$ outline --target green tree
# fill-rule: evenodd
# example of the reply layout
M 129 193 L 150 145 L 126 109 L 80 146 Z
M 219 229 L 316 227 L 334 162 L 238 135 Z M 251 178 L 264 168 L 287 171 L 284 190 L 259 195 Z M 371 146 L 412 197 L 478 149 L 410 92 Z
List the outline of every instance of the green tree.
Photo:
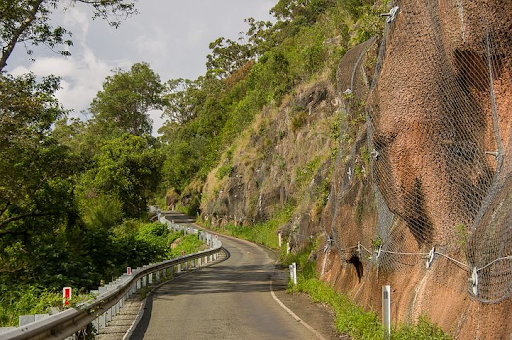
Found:
M 140 136 L 147 134 L 151 134 L 152 128 L 152 122 L 148 114 L 150 110 L 161 109 L 165 106 L 166 101 L 163 97 L 164 86 L 162 84 L 158 75 L 152 71 L 147 63 L 136 63 L 131 67 L 130 71 L 125 71 L 119 70 L 112 76 L 107 77 L 103 85 L 103 91 L 99 91 L 91 104 L 90 109 L 94 116 L 94 122 L 100 130 L 104 131 L 104 136 L 113 135 L 119 135 L 119 133 L 127 133 Z
M 194 81 L 186 79 L 180 78 L 167 81 L 167 93 L 165 96 L 167 101 L 167 105 L 163 114 L 164 116 L 168 117 L 170 121 L 174 123 L 183 124 L 196 116 L 198 104 L 199 106 L 204 99 L 203 91 L 201 91 L 201 86 L 200 79 Z
M 57 217 L 66 213 L 62 206 L 69 206 L 72 199 L 70 193 L 72 185 L 71 178 L 74 161 L 67 148 L 56 141 L 51 132 L 51 125 L 65 113 L 53 94 L 59 88 L 59 79 L 52 77 L 44 78 L 39 84 L 32 73 L 17 78 L 7 75 L 0 76 L 0 234 L 24 232 L 19 228 L 21 220 Z
M 93 159 L 94 166 L 82 176 L 80 188 L 82 205 L 101 196 L 112 196 L 120 200 L 125 217 L 140 217 L 146 210 L 148 201 L 155 191 L 159 181 L 161 164 L 163 159 L 160 151 L 151 139 L 124 133 L 121 137 L 111 139 L 105 142 Z
M 212 54 L 207 55 L 207 61 L 206 65 L 208 70 L 214 73 L 218 78 L 222 79 L 232 74 L 254 57 L 252 56 L 250 46 L 242 41 L 238 42 L 230 39 L 225 39 L 223 36 L 208 44 Z
M 27 49 L 27 54 L 32 55 L 33 51 L 30 49 L 30 45 L 45 45 L 53 49 L 63 46 L 71 46 L 73 42 L 69 39 L 72 33 L 60 26 L 54 27 L 51 22 L 51 14 L 58 9 L 60 0 L 0 0 L 0 72 L 7 66 L 7 61 L 17 44 L 22 43 Z M 111 26 L 115 27 L 119 26 L 121 18 L 128 16 L 136 12 L 133 2 L 122 0 L 70 0 L 68 5 L 73 6 L 79 3 L 89 5 L 93 11 L 93 17 L 105 19 Z M 69 51 L 63 49 L 58 52 L 63 55 L 70 55 Z
M 73 193 L 77 160 L 67 147 L 59 143 L 52 132 L 52 126 L 58 118 L 66 114 L 53 94 L 59 87 L 59 80 L 54 77 L 43 78 L 39 83 L 33 73 L 16 78 L 9 75 L 0 75 L 0 296 L 3 291 L 3 283 L 24 282 L 41 278 L 40 274 L 52 272 L 40 265 L 41 272 L 36 268 L 38 263 L 56 259 L 62 255 L 60 240 L 65 239 L 65 230 L 72 231 L 77 224 L 79 218 Z

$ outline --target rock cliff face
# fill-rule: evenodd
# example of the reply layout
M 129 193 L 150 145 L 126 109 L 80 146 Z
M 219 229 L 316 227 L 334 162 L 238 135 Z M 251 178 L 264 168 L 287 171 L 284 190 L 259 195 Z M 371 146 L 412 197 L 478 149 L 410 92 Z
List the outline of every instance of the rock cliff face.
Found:
M 323 182 L 328 176 L 331 151 L 335 146 L 332 127 L 336 122 L 336 98 L 333 84 L 326 79 L 322 79 L 295 89 L 294 93 L 285 98 L 278 108 L 269 108 L 259 115 L 249 130 L 244 132 L 233 146 L 225 153 L 222 161 L 216 169 L 210 173 L 203 191 L 202 215 L 214 225 L 223 225 L 227 223 L 246 225 L 266 220 L 276 212 L 289 205 L 300 206 L 301 224 L 315 220 L 318 227 L 322 207 L 314 209 L 315 195 L 307 195 L 310 190 L 318 190 L 323 184 L 328 190 L 328 182 Z
M 283 229 L 294 247 L 304 247 L 312 235 L 323 239 L 317 253 L 317 269 L 320 277 L 368 308 L 380 311 L 381 285 L 392 285 L 392 310 L 394 323 L 413 320 L 423 313 L 459 339 L 508 339 L 512 332 L 512 259 L 512 251 L 512 2 L 502 0 L 444 0 L 440 1 L 404 0 L 394 2 L 400 8 L 395 19 L 387 24 L 383 39 L 374 38 L 350 50 L 340 62 L 335 85 L 326 77 L 298 88 L 280 104 L 263 112 L 225 155 L 222 163 L 211 173 L 203 190 L 202 213 L 215 225 L 234 223 L 245 225 L 264 220 L 286 205 L 297 206 L 295 216 Z M 333 130 L 339 129 L 339 138 L 331 138 Z
M 511 281 L 512 261 L 506 257 L 512 254 L 511 177 L 511 148 L 512 50 L 508 47 L 512 36 L 512 4 L 504 1 L 476 2 L 454 1 L 399 1 L 399 15 L 387 27 L 380 49 L 374 84 L 367 87 L 366 82 L 348 82 L 349 77 L 340 77 L 339 88 L 350 88 L 355 95 L 343 102 L 348 113 L 355 100 L 366 100 L 367 124 L 360 130 L 358 140 L 365 140 L 370 154 L 371 177 L 367 178 L 349 177 L 363 153 L 361 145 L 338 158 L 331 196 L 323 220 L 330 249 L 319 256 L 319 271 L 323 279 L 348 292 L 363 306 L 379 306 L 381 284 L 392 284 L 395 321 L 409 320 L 425 313 L 458 338 L 508 338 L 511 333 Z M 340 66 L 340 73 L 352 73 L 358 79 L 361 65 L 347 55 Z M 369 57 L 361 52 L 362 63 Z M 430 259 L 428 269 L 425 258 Z

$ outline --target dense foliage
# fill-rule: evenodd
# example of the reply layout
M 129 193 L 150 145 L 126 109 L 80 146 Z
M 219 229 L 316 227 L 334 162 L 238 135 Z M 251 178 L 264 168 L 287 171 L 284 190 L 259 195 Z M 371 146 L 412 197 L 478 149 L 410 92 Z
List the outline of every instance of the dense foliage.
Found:
M 162 192 L 170 188 L 181 195 L 181 203 L 184 210 L 195 213 L 200 194 L 197 188 L 212 168 L 216 166 L 222 153 L 266 105 L 279 103 L 294 86 L 329 68 L 334 71 L 337 63 L 348 48 L 383 30 L 383 20 L 378 16 L 385 7 L 385 1 L 363 0 L 340 1 L 330 0 L 303 1 L 299 0 L 280 0 L 271 11 L 278 20 L 273 23 L 246 19 L 249 29 L 236 41 L 230 39 L 220 38 L 210 44 L 212 52 L 207 58 L 207 74 L 193 81 L 180 79 L 169 81 L 169 92 L 166 96 L 170 103 L 164 114 L 170 119 L 161 129 L 163 146 L 166 156 L 163 171 Z
M 41 79 L 32 73 L 16 77 L 5 73 L 0 73 L 0 299 L 0 323 L 14 324 L 18 313 L 27 313 L 47 306 L 64 286 L 71 286 L 84 291 L 95 288 L 101 283 L 124 271 L 127 265 L 134 267 L 171 256 L 170 239 L 166 228 L 159 225 L 145 225 L 133 218 L 147 218 L 146 211 L 159 180 L 163 157 L 156 140 L 151 135 L 151 122 L 148 117 L 148 110 L 161 107 L 165 101 L 161 95 L 164 85 L 147 64 L 138 63 L 127 72 L 120 70 L 105 80 L 104 87 L 90 105 L 95 117 L 86 122 L 66 118 L 67 112 L 56 99 L 56 92 L 60 87 L 60 79 L 52 76 Z M 58 0 L 21 1 L 0 1 L 0 34 L 2 50 L 0 70 L 4 67 L 13 46 L 20 42 L 52 46 L 72 43 L 64 40 L 68 33 L 64 28 L 51 26 L 50 13 L 58 8 Z M 72 5 L 81 2 L 93 7 L 93 15 L 105 18 L 115 25 L 114 16 L 134 13 L 133 3 L 121 1 L 72 1 Z
M 363 0 L 280 0 L 272 10 L 276 20 L 268 23 L 247 18 L 248 29 L 237 41 L 221 37 L 210 44 L 211 54 L 207 56 L 207 73 L 195 80 L 176 79 L 165 82 L 145 63 L 137 63 L 128 70 L 117 70 L 104 81 L 103 88 L 91 102 L 92 118 L 85 122 L 69 117 L 54 95 L 61 85 L 57 77 L 38 78 L 33 73 L 16 77 L 0 72 L 0 301 L 0 322 L 13 322 L 4 316 L 10 313 L 30 312 L 36 300 L 47 301 L 65 285 L 85 290 L 93 288 L 124 270 L 127 265 L 136 266 L 175 255 L 168 247 L 177 235 L 168 235 L 166 229 L 158 225 L 140 223 L 147 205 L 170 191 L 187 212 L 195 214 L 199 206 L 202 185 L 207 175 L 217 164 L 222 153 L 265 106 L 279 103 L 294 86 L 328 69 L 333 70 L 346 49 L 381 31 L 383 21 L 378 15 L 387 1 Z M 59 0 L 0 0 L 0 71 L 4 69 L 14 47 L 21 42 L 28 46 L 42 44 L 69 54 L 70 34 L 64 27 L 53 27 L 51 13 L 59 9 Z M 93 14 L 117 26 L 121 17 L 135 13 L 133 2 L 121 0 L 107 1 L 72 0 L 69 5 L 92 6 Z M 160 139 L 153 138 L 149 110 L 163 109 L 168 121 L 162 128 Z M 262 244 L 274 233 L 279 217 L 259 226 Z M 233 228 L 233 234 L 251 236 L 252 231 Z M 198 244 L 183 240 L 184 247 L 192 249 Z
M 66 113 L 54 96 L 60 80 L 52 76 L 38 81 L 35 75 L 29 74 L 17 78 L 3 73 L 0 77 L 0 219 L 0 298 L 3 308 L 0 322 L 13 323 L 14 319 L 5 317 L 20 310 L 31 312 L 29 301 L 36 302 L 39 296 L 44 300 L 67 285 L 86 290 L 96 288 L 102 280 L 107 281 L 130 265 L 134 267 L 171 256 L 167 229 L 159 225 L 144 226 L 139 222 L 126 219 L 145 217 L 148 203 L 153 199 L 155 189 L 159 181 L 163 157 L 156 140 L 148 134 L 129 133 L 127 127 L 133 127 L 133 122 L 109 127 L 110 134 L 98 133 L 98 120 L 92 119 L 86 123 L 65 120 Z M 93 102 L 101 106 L 103 98 L 99 95 Z M 107 86 L 117 82 L 117 77 L 106 81 Z M 123 105 L 128 102 L 122 97 L 117 99 Z M 116 98 L 111 95 L 109 104 Z
M 107 282 L 123 273 L 128 265 L 135 268 L 148 263 L 181 256 L 182 252 L 186 254 L 198 251 L 203 245 L 196 235 L 184 235 L 179 232 L 172 233 L 161 223 L 144 223 L 137 220 L 127 220 L 121 224 L 108 231 L 97 227 L 91 227 L 86 238 L 87 242 L 78 249 L 75 243 L 73 249 L 66 250 L 67 244 L 63 244 L 61 239 L 47 247 L 48 254 L 39 253 L 34 255 L 46 257 L 50 256 L 53 261 L 49 263 L 42 263 L 33 270 L 40 271 L 39 281 L 35 283 L 21 283 L 13 287 L 4 282 L 0 286 L 2 293 L 0 297 L 0 325 L 17 325 L 18 315 L 47 313 L 49 308 L 62 306 L 62 296 L 59 290 L 65 285 L 73 287 L 74 293 L 72 304 L 91 298 L 86 292 L 88 287 L 93 287 L 102 281 Z M 175 247 L 169 247 L 174 243 Z

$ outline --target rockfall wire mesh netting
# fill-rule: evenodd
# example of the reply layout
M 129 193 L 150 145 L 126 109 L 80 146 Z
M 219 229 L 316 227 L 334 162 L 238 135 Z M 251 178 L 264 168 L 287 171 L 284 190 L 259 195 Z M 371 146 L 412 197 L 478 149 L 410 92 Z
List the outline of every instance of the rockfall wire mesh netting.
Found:
M 467 272 L 469 295 L 482 302 L 497 302 L 512 296 L 512 12 L 512 1 L 496 1 L 484 8 L 471 1 L 451 0 L 436 2 L 414 0 L 394 2 L 399 8 L 396 18 L 387 25 L 384 38 L 381 42 L 376 74 L 366 105 L 366 132 L 371 178 L 377 222 L 373 234 L 362 230 L 352 231 L 333 225 L 325 227 L 331 244 L 342 252 L 356 254 L 363 262 L 374 261 L 382 271 L 399 271 L 421 263 L 450 260 L 457 269 Z M 358 97 L 365 92 L 356 93 L 367 84 L 361 59 L 370 44 L 355 50 L 344 62 L 353 66 L 350 78 L 347 71 L 339 82 Z M 342 181 L 332 187 L 336 202 L 330 205 L 332 221 L 340 221 L 337 208 L 348 200 L 356 160 L 348 159 L 341 175 Z M 351 115 L 349 105 L 346 114 Z M 340 151 L 339 159 L 345 155 Z

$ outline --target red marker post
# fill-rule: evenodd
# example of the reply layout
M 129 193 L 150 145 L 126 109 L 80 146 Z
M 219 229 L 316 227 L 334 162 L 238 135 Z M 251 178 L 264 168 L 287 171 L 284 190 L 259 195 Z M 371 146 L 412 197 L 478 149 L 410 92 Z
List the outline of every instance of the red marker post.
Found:
M 131 267 L 127 267 L 127 275 L 131 276 L 132 274 L 132 268 Z
M 64 287 L 63 290 L 63 304 L 65 307 L 69 306 L 69 302 L 72 297 L 72 288 L 70 287 Z

